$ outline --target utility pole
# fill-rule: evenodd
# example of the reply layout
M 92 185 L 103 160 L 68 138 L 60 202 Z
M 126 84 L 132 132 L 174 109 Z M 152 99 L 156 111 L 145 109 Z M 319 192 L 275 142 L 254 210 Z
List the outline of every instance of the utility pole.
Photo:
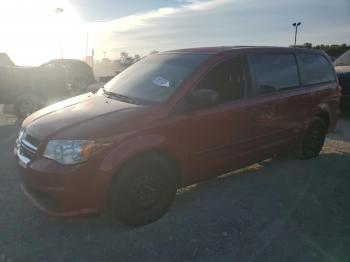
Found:
M 91 64 L 92 72 L 94 72 L 94 49 L 92 49 L 92 59 Z
M 86 60 L 85 58 L 86 62 L 88 62 L 87 58 L 88 60 L 88 54 L 89 40 L 89 34 L 87 31 L 86 42 Z
M 294 43 L 294 48 L 296 46 L 297 38 L 298 27 L 301 25 L 301 22 L 297 22 L 292 24 L 295 28 Z

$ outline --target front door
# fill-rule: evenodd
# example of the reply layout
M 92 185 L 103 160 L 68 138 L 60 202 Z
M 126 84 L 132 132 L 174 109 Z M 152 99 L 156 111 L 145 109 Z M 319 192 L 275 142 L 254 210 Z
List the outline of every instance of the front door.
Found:
M 260 160 L 256 153 L 261 146 L 261 137 L 271 132 L 270 121 L 261 122 L 257 122 L 258 113 L 261 109 L 258 102 L 249 98 L 248 91 L 250 87 L 250 77 L 247 68 L 247 63 L 245 57 L 237 57 L 219 63 L 208 72 L 190 92 L 200 89 L 211 89 L 216 91 L 220 96 L 220 101 L 218 105 L 210 108 L 200 109 L 192 108 L 188 105 L 189 109 L 173 117 L 171 126 L 176 131 L 172 140 L 177 142 L 185 147 L 190 158 L 197 163 L 197 171 L 192 180 L 193 181 L 198 180 L 230 170 L 250 163 L 255 160 Z

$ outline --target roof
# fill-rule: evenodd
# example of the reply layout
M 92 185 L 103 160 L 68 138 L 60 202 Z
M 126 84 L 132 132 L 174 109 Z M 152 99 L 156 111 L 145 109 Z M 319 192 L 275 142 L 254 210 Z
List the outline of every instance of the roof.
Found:
M 200 47 L 196 48 L 180 49 L 163 52 L 166 53 L 188 53 L 209 54 L 215 54 L 222 53 L 227 51 L 238 50 L 250 49 L 259 50 L 264 49 L 269 50 L 267 49 L 274 50 L 299 50 L 316 51 L 314 49 L 300 48 L 286 47 L 266 46 L 219 46 L 215 47 Z
M 69 63 L 70 65 L 77 64 L 82 64 L 87 65 L 87 63 L 81 60 L 77 59 L 55 59 L 51 60 L 41 65 L 41 66 L 49 64 L 58 64 L 60 63 L 68 65 Z
M 166 51 L 166 53 L 201 53 L 214 54 L 219 53 L 224 51 L 228 51 L 236 48 L 238 47 L 232 46 L 219 46 L 215 47 L 203 47 L 193 48 L 181 49 Z

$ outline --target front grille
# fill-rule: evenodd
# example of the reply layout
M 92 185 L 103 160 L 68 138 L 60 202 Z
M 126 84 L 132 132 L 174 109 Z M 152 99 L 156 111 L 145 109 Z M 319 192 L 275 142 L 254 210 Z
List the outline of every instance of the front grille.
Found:
M 339 83 L 342 88 L 342 94 L 350 95 L 350 77 L 348 77 L 338 76 L 339 80 Z
M 31 160 L 34 159 L 36 152 L 37 151 L 31 148 L 27 146 L 29 145 L 27 145 L 22 142 L 21 144 L 20 151 L 21 154 Z
M 40 144 L 40 140 L 35 138 L 32 136 L 25 134 L 24 134 L 20 142 L 19 149 L 19 155 L 29 160 L 30 161 L 34 159 L 36 155 L 38 148 L 38 147 Z
M 25 140 L 32 144 L 33 146 L 38 147 L 41 141 L 38 139 L 32 136 L 27 134 L 25 138 Z

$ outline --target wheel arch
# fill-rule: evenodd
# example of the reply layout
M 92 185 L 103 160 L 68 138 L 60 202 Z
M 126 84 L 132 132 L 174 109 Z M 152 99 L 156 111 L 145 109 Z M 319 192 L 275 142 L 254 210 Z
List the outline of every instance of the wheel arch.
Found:
M 331 110 L 328 104 L 325 103 L 321 103 L 318 107 L 318 111 L 313 115 L 319 117 L 325 122 L 327 126 L 327 129 L 328 131 L 331 125 L 331 117 L 332 115 Z
M 133 135 L 125 139 L 124 137 L 122 142 L 112 147 L 111 151 L 105 156 L 99 168 L 104 173 L 108 176 L 108 181 L 112 176 L 116 175 L 125 164 L 135 158 L 140 157 L 146 154 L 156 154 L 161 156 L 167 160 L 177 172 L 179 177 L 179 185 L 184 179 L 184 174 L 187 170 L 185 170 L 186 164 L 189 160 L 190 156 L 182 145 L 177 144 L 167 140 L 167 138 L 161 135 L 148 134 L 146 135 Z
M 179 162 L 179 161 L 174 154 L 164 149 L 150 148 L 144 150 L 140 152 L 135 153 L 131 155 L 127 158 L 123 160 L 113 172 L 112 176 L 114 177 L 117 176 L 121 169 L 128 163 L 138 158 L 140 158 L 146 155 L 155 155 L 163 159 L 170 164 L 172 168 L 174 168 L 175 171 L 177 175 L 178 181 L 178 186 L 182 184 L 182 177 L 181 166 Z
M 177 188 L 184 184 L 184 178 L 182 170 L 182 166 L 179 160 L 175 155 L 175 154 L 164 149 L 160 148 L 146 148 L 141 151 L 136 151 L 129 153 L 119 160 L 109 173 L 108 178 L 107 188 L 108 196 L 111 186 L 112 182 L 118 175 L 124 166 L 131 161 L 144 156 L 152 154 L 159 156 L 167 161 L 171 166 L 175 170 L 177 178 Z
M 112 173 L 109 178 L 109 181 L 107 185 L 105 197 L 105 208 L 109 209 L 110 207 L 110 199 L 112 187 L 113 187 L 114 179 L 117 179 L 119 173 L 129 162 L 142 157 L 146 155 L 150 155 L 151 154 L 159 156 L 164 159 L 174 168 L 177 178 L 177 187 L 179 187 L 184 184 L 183 183 L 183 175 L 181 171 L 181 166 L 178 160 L 175 156 L 175 155 L 170 152 L 166 151 L 168 150 L 151 148 L 149 149 L 145 149 L 144 151 L 133 154 L 126 158 L 122 161 L 120 163 L 117 167 L 113 169 Z

